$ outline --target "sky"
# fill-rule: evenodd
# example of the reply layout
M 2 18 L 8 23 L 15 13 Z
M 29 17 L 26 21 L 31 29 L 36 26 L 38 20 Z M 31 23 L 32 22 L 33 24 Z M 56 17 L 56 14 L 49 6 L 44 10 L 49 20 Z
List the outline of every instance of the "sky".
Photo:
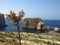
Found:
M 25 18 L 33 18 L 38 17 L 44 20 L 44 19 L 47 20 L 60 20 L 60 0 L 0 0 L 0 13 L 7 14 L 11 11 L 10 10 L 14 11 L 18 16 L 18 12 L 22 10 L 23 9 L 25 13 L 24 19 Z

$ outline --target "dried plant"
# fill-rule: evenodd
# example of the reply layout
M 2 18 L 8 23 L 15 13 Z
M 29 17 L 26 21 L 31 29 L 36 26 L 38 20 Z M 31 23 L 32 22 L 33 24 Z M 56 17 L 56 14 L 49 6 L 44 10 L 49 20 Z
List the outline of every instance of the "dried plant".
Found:
M 22 16 L 23 18 L 25 14 L 23 10 L 21 10 L 18 15 L 18 16 L 15 15 L 17 14 L 12 11 L 10 11 L 10 14 L 7 14 L 6 18 L 10 21 L 17 27 L 19 38 L 19 45 L 21 45 L 21 40 L 20 35 L 19 24 L 18 26 L 19 22 L 20 20 L 21 22 Z

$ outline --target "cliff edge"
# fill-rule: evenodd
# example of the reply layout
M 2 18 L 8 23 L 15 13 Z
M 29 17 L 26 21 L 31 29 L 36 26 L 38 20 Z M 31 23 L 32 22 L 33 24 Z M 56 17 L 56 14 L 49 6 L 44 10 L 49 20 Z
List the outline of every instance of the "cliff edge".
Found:
M 6 25 L 5 26 L 5 21 L 4 14 L 0 13 L 0 27 L 5 27 Z

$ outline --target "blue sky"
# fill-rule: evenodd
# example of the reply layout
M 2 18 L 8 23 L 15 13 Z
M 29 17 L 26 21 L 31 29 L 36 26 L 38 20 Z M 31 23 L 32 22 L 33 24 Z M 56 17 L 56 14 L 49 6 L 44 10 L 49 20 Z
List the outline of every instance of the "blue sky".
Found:
M 49 19 L 56 20 L 60 20 L 60 0 L 0 0 L 0 13 L 4 13 L 5 14 L 9 13 L 10 10 L 12 10 L 16 13 L 18 14 L 19 11 L 23 9 L 24 10 L 26 14 L 24 18 L 28 17 L 27 18 L 31 17 L 29 18 L 34 17 L 32 18 L 36 17 L 39 17 L 43 19 Z

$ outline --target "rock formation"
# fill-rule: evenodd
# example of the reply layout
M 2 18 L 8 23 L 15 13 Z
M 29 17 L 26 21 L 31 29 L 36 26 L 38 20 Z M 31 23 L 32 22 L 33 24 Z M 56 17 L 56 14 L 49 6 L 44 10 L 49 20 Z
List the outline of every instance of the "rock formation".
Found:
M 0 27 L 5 27 L 5 21 L 4 14 L 1 14 L 0 12 Z
M 36 28 L 37 23 L 38 23 L 40 20 L 42 24 L 43 23 L 41 19 L 39 18 L 26 18 L 23 20 L 23 24 L 22 27 L 25 28 Z

